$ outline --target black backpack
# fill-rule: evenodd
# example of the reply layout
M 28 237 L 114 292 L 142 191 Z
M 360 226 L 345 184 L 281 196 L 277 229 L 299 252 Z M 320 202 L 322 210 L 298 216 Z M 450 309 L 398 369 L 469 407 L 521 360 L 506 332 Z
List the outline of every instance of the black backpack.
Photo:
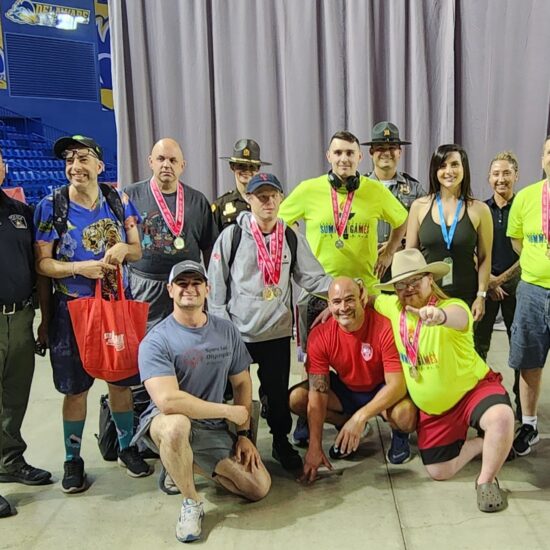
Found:
M 54 219 L 53 224 L 60 238 L 67 231 L 67 225 L 69 205 L 69 185 L 64 185 L 53 190 L 53 213 Z M 119 222 L 123 227 L 125 218 L 123 205 L 120 196 L 114 187 L 108 184 L 103 183 L 99 183 L 99 187 L 109 206 Z
M 103 394 L 100 398 L 99 433 L 95 434 L 101 454 L 104 460 L 109 461 L 116 461 L 118 457 L 119 445 L 115 424 L 110 409 L 108 395 Z M 143 385 L 132 388 L 133 400 L 134 422 L 134 430 L 137 428 L 141 414 L 146 410 L 150 402 L 150 398 Z M 155 458 L 158 456 L 146 447 L 138 447 L 142 458 Z

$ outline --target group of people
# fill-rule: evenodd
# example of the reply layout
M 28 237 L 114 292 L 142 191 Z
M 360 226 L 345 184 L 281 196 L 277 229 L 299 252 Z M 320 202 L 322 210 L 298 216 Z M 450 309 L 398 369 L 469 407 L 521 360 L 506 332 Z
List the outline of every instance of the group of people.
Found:
M 175 533 L 183 543 L 199 538 L 204 511 L 193 481 L 193 472 L 201 473 L 237 495 L 256 501 L 267 495 L 272 481 L 255 446 L 250 363 L 258 363 L 259 392 L 272 438 L 272 457 L 307 484 L 333 471 L 332 461 L 353 455 L 369 428 L 369 420 L 380 415 L 393 430 L 387 460 L 398 465 L 411 459 L 409 433 L 417 431 L 420 457 L 432 479 L 448 479 L 476 456 L 483 455 L 475 490 L 480 511 L 501 511 L 507 504 L 496 477 L 507 457 L 527 454 L 538 440 L 537 408 L 542 372 L 550 344 L 547 304 L 550 299 L 550 185 L 546 179 L 513 194 L 520 170 L 512 152 L 499 153 L 490 163 L 488 179 L 494 194 L 485 203 L 472 198 L 467 153 L 458 145 L 440 145 L 431 158 L 428 191 L 413 177 L 398 170 L 404 142 L 396 125 L 386 121 L 375 124 L 370 141 L 362 144 L 351 132 L 341 131 L 333 135 L 327 149 L 328 173 L 299 183 L 287 197 L 277 176 L 263 171 L 259 145 L 253 139 L 240 139 L 227 159 L 236 187 L 210 204 L 204 195 L 181 180 L 186 164 L 180 145 L 168 137 L 155 143 L 149 159 L 152 177 L 118 190 L 97 181 L 104 167 L 102 149 L 93 139 L 78 135 L 57 140 L 53 152 L 65 161 L 68 184 L 42 200 L 34 213 L 0 190 L 0 251 L 14 260 L 1 266 L 4 283 L 0 297 L 0 367 L 2 390 L 0 448 L 0 481 L 39 485 L 52 482 L 50 473 L 26 463 L 20 429 L 28 401 L 34 361 L 32 290 L 36 287 L 42 314 L 36 348 L 49 347 L 55 387 L 64 395 L 62 414 L 65 451 L 62 491 L 75 494 L 89 488 L 80 449 L 86 414 L 87 393 L 94 380 L 82 367 L 67 307 L 70 300 L 92 295 L 98 278 L 106 296 L 115 291 L 150 304 L 147 334 L 139 350 L 139 375 L 108 385 L 111 409 L 118 435 L 119 463 L 131 477 L 149 476 L 154 468 L 142 458 L 137 445 L 147 446 L 162 458 L 161 489 L 184 497 Z M 514 389 L 519 427 L 514 436 L 514 414 L 500 374 L 492 371 L 485 362 L 498 309 L 502 310 L 510 342 L 510 365 L 516 372 Z M 293 325 L 299 326 L 307 377 L 289 389 Z M 152 400 L 134 431 L 131 387 L 142 382 Z M 333 424 L 338 431 L 327 457 L 322 446 L 323 423 Z M 304 459 L 289 440 L 293 411 L 301 419 L 293 438 L 308 447 Z M 367 175 L 359 174 L 363 145 L 368 146 L 374 169 Z M 542 166 L 550 179 L 550 141 L 544 143 Z M 13 506 L 0 496 L 0 518 L 14 514 Z M 294 319 L 293 283 L 302 290 Z M 117 289 L 116 269 L 122 269 L 123 288 Z M 478 430 L 478 437 L 466 439 L 469 426 Z M 0 183 L 5 173 L 0 161 Z

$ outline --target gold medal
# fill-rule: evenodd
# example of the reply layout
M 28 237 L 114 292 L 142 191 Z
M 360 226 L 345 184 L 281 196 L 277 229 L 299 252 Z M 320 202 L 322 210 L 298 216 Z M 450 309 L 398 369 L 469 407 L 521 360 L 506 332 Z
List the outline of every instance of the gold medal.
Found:
M 185 242 L 183 238 L 180 236 L 179 236 L 175 238 L 173 242 L 174 247 L 178 250 L 183 250 L 185 246 Z
M 279 287 L 275 287 L 277 286 L 273 287 L 273 291 L 274 297 L 280 297 L 282 294 L 282 289 Z
M 344 241 L 340 239 L 337 239 L 335 243 L 335 247 L 338 249 L 342 249 L 344 246 Z
M 265 287 L 263 290 L 262 295 L 263 299 L 267 301 L 269 301 L 273 300 L 275 296 L 271 287 Z
M 420 374 L 418 368 L 415 366 L 410 366 L 409 369 L 409 374 L 412 379 L 417 380 L 419 379 Z

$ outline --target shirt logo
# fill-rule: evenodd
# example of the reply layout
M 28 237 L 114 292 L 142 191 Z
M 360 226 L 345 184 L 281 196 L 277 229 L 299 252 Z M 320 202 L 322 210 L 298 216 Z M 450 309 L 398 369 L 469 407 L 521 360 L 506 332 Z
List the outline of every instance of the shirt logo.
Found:
M 8 216 L 9 219 L 13 225 L 16 229 L 27 229 L 27 222 L 24 216 L 22 215 L 17 214 L 13 214 Z
M 361 354 L 362 356 L 365 361 L 369 361 L 372 357 L 373 355 L 373 351 L 372 346 L 368 343 L 362 343 L 361 348 Z
M 113 346 L 117 352 L 121 351 L 125 348 L 124 339 L 124 334 L 116 334 L 114 331 L 110 332 L 104 333 L 104 337 L 105 341 L 108 346 Z

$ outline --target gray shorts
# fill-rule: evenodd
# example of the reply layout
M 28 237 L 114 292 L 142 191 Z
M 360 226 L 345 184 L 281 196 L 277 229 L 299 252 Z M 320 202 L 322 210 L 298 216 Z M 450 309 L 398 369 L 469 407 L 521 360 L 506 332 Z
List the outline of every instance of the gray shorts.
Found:
M 516 307 L 511 330 L 509 366 L 514 369 L 543 368 L 550 348 L 550 290 L 521 280 L 516 291 Z
M 206 473 L 214 474 L 217 464 L 222 460 L 233 456 L 236 437 L 233 433 L 231 433 L 225 423 L 220 427 L 212 427 L 201 422 L 191 421 L 192 427 L 190 437 L 190 442 L 193 453 L 193 462 L 202 470 Z M 157 446 L 150 436 L 150 427 L 153 420 L 160 412 L 156 407 L 149 413 L 144 413 L 132 441 L 132 445 L 142 442 L 155 453 L 160 454 L 159 450 Z
M 129 285 L 134 299 L 146 302 L 150 305 L 147 324 L 147 332 L 159 322 L 171 314 L 173 310 L 173 302 L 168 293 L 167 287 L 168 275 L 149 275 L 130 268 L 129 271 Z

